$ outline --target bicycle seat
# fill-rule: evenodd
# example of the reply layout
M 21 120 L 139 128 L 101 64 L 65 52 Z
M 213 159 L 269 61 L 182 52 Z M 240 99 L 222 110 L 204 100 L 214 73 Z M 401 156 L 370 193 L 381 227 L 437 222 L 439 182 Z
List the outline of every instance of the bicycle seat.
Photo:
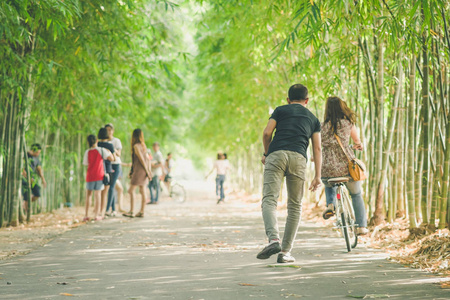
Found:
M 337 178 L 332 178 L 328 179 L 328 183 L 331 184 L 337 184 L 347 182 L 351 179 L 348 177 L 335 177 Z

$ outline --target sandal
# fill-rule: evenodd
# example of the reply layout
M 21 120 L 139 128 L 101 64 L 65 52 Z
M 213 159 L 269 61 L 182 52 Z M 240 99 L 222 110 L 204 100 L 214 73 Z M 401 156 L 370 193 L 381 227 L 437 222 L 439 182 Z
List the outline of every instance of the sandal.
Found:
M 127 212 L 129 213 L 124 213 L 122 214 L 123 216 L 133 218 L 134 216 L 132 212 Z
M 138 217 L 143 218 L 144 217 L 144 213 L 140 212 L 136 214 L 135 217 Z
M 327 220 L 330 218 L 335 215 L 334 209 L 334 205 L 330 204 L 327 208 L 323 213 L 323 217 L 326 221 Z
M 91 220 L 90 219 L 89 217 L 84 217 L 83 220 L 83 222 L 87 222 Z

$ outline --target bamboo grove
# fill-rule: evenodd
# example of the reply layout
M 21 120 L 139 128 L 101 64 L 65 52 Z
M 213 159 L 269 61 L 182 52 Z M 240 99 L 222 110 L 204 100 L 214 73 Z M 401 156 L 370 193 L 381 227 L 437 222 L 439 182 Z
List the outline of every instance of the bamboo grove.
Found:
M 262 167 L 259 162 L 261 151 L 260 136 L 272 109 L 284 103 L 288 86 L 299 81 L 308 86 L 310 93 L 309 109 L 322 119 L 325 97 L 336 95 L 342 97 L 358 115 L 358 126 L 366 149 L 360 154 L 369 167 L 370 178 L 364 184 L 366 205 L 373 225 L 399 217 L 408 218 L 412 234 L 448 226 L 450 149 L 450 78 L 449 1 L 359 0 L 322 1 L 304 0 L 270 0 L 126 1 L 82 1 L 3 1 L 0 5 L 0 52 L 2 69 L 0 82 L 2 179 L 0 211 L 1 224 L 15 225 L 20 220 L 19 181 L 24 152 L 28 144 L 36 141 L 46 145 L 44 156 L 45 170 L 52 178 L 47 189 L 47 211 L 67 202 L 79 203 L 83 189 L 80 161 L 86 135 L 113 118 L 122 127 L 118 135 L 124 142 L 134 126 L 141 126 L 151 137 L 185 149 L 186 155 L 198 161 L 219 148 L 227 151 L 235 169 L 234 184 L 250 192 L 260 192 Z
M 365 197 L 373 226 L 400 217 L 409 217 L 411 234 L 448 226 L 449 169 L 450 147 L 449 105 L 450 77 L 449 66 L 450 48 L 448 19 L 450 6 L 449 1 L 304 1 L 212 1 L 214 10 L 202 20 L 207 23 L 201 40 L 198 64 L 205 73 L 198 76 L 203 79 L 198 99 L 205 121 L 195 130 L 200 143 L 206 136 L 219 135 L 217 148 L 226 140 L 239 158 L 236 166 L 241 186 L 260 189 L 260 180 L 254 180 L 255 174 L 261 174 L 261 167 L 258 163 L 261 148 L 260 135 L 269 115 L 268 109 L 285 103 L 286 89 L 291 83 L 302 82 L 308 86 L 311 94 L 310 109 L 321 118 L 326 97 L 332 95 L 341 96 L 357 113 L 359 127 L 367 149 L 361 155 L 369 166 L 370 179 L 364 183 Z M 236 116 L 231 125 L 226 118 L 215 118 L 219 116 Z M 215 95 L 213 104 L 207 97 Z M 224 128 L 218 133 L 212 133 L 219 128 Z M 219 82 L 213 85 L 206 83 Z
M 131 1 L 25 0 L 8 0 L 0 2 L 0 118 L 1 122 L 0 167 L 1 184 L 0 193 L 0 225 L 16 225 L 24 220 L 21 207 L 20 193 L 23 159 L 30 145 L 37 142 L 44 146 L 42 151 L 43 167 L 48 184 L 40 203 L 34 203 L 34 211 L 49 211 L 69 203 L 80 204 L 84 191 L 84 172 L 81 162 L 86 146 L 86 135 L 97 133 L 99 128 L 110 122 L 115 123 L 117 135 L 123 140 L 125 155 L 129 154 L 129 142 L 132 129 L 141 127 L 150 141 L 164 141 L 165 137 L 171 135 L 170 128 L 180 109 L 177 100 L 184 89 L 178 76 L 179 57 L 182 57 L 183 49 L 177 46 L 181 37 L 181 25 L 171 26 L 179 19 L 173 3 L 162 1 Z

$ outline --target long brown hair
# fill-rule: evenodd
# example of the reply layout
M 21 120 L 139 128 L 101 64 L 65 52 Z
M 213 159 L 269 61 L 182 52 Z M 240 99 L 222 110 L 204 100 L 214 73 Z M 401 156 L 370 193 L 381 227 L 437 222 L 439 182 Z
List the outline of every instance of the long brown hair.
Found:
M 134 130 L 132 134 L 131 145 L 131 150 L 133 155 L 134 153 L 134 145 L 138 143 L 140 143 L 143 147 L 146 152 L 146 147 L 143 133 L 141 129 L 138 128 Z
M 336 96 L 332 96 L 327 98 L 324 117 L 324 123 L 331 122 L 331 127 L 334 133 L 337 134 L 337 128 L 341 126 L 340 122 L 343 118 L 347 120 L 354 124 L 356 123 L 356 117 L 355 113 L 351 110 L 343 100 Z

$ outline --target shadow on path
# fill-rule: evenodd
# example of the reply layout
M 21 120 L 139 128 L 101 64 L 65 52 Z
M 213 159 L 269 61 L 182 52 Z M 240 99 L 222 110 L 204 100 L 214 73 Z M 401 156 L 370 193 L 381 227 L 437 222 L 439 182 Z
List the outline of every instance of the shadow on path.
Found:
M 352 253 L 346 253 L 343 239 L 338 237 L 329 229 L 319 227 L 311 223 L 302 222 L 293 255 L 298 259 L 294 265 L 276 265 L 276 255 L 266 261 L 257 260 L 255 256 L 265 243 L 264 230 L 258 204 L 246 204 L 234 199 L 222 205 L 215 205 L 215 198 L 201 190 L 201 186 L 191 185 L 189 202 L 179 204 L 166 200 L 159 205 L 146 207 L 146 218 L 140 219 L 112 218 L 99 223 L 91 223 L 68 232 L 42 247 L 25 256 L 0 263 L 0 299 L 58 299 L 70 295 L 85 299 L 249 299 L 256 298 L 279 299 L 292 298 L 321 299 L 380 298 L 407 299 L 449 299 L 449 290 L 443 290 L 433 283 L 438 282 L 441 278 L 388 262 L 385 253 L 358 246 Z M 192 195 L 197 195 L 194 202 Z

